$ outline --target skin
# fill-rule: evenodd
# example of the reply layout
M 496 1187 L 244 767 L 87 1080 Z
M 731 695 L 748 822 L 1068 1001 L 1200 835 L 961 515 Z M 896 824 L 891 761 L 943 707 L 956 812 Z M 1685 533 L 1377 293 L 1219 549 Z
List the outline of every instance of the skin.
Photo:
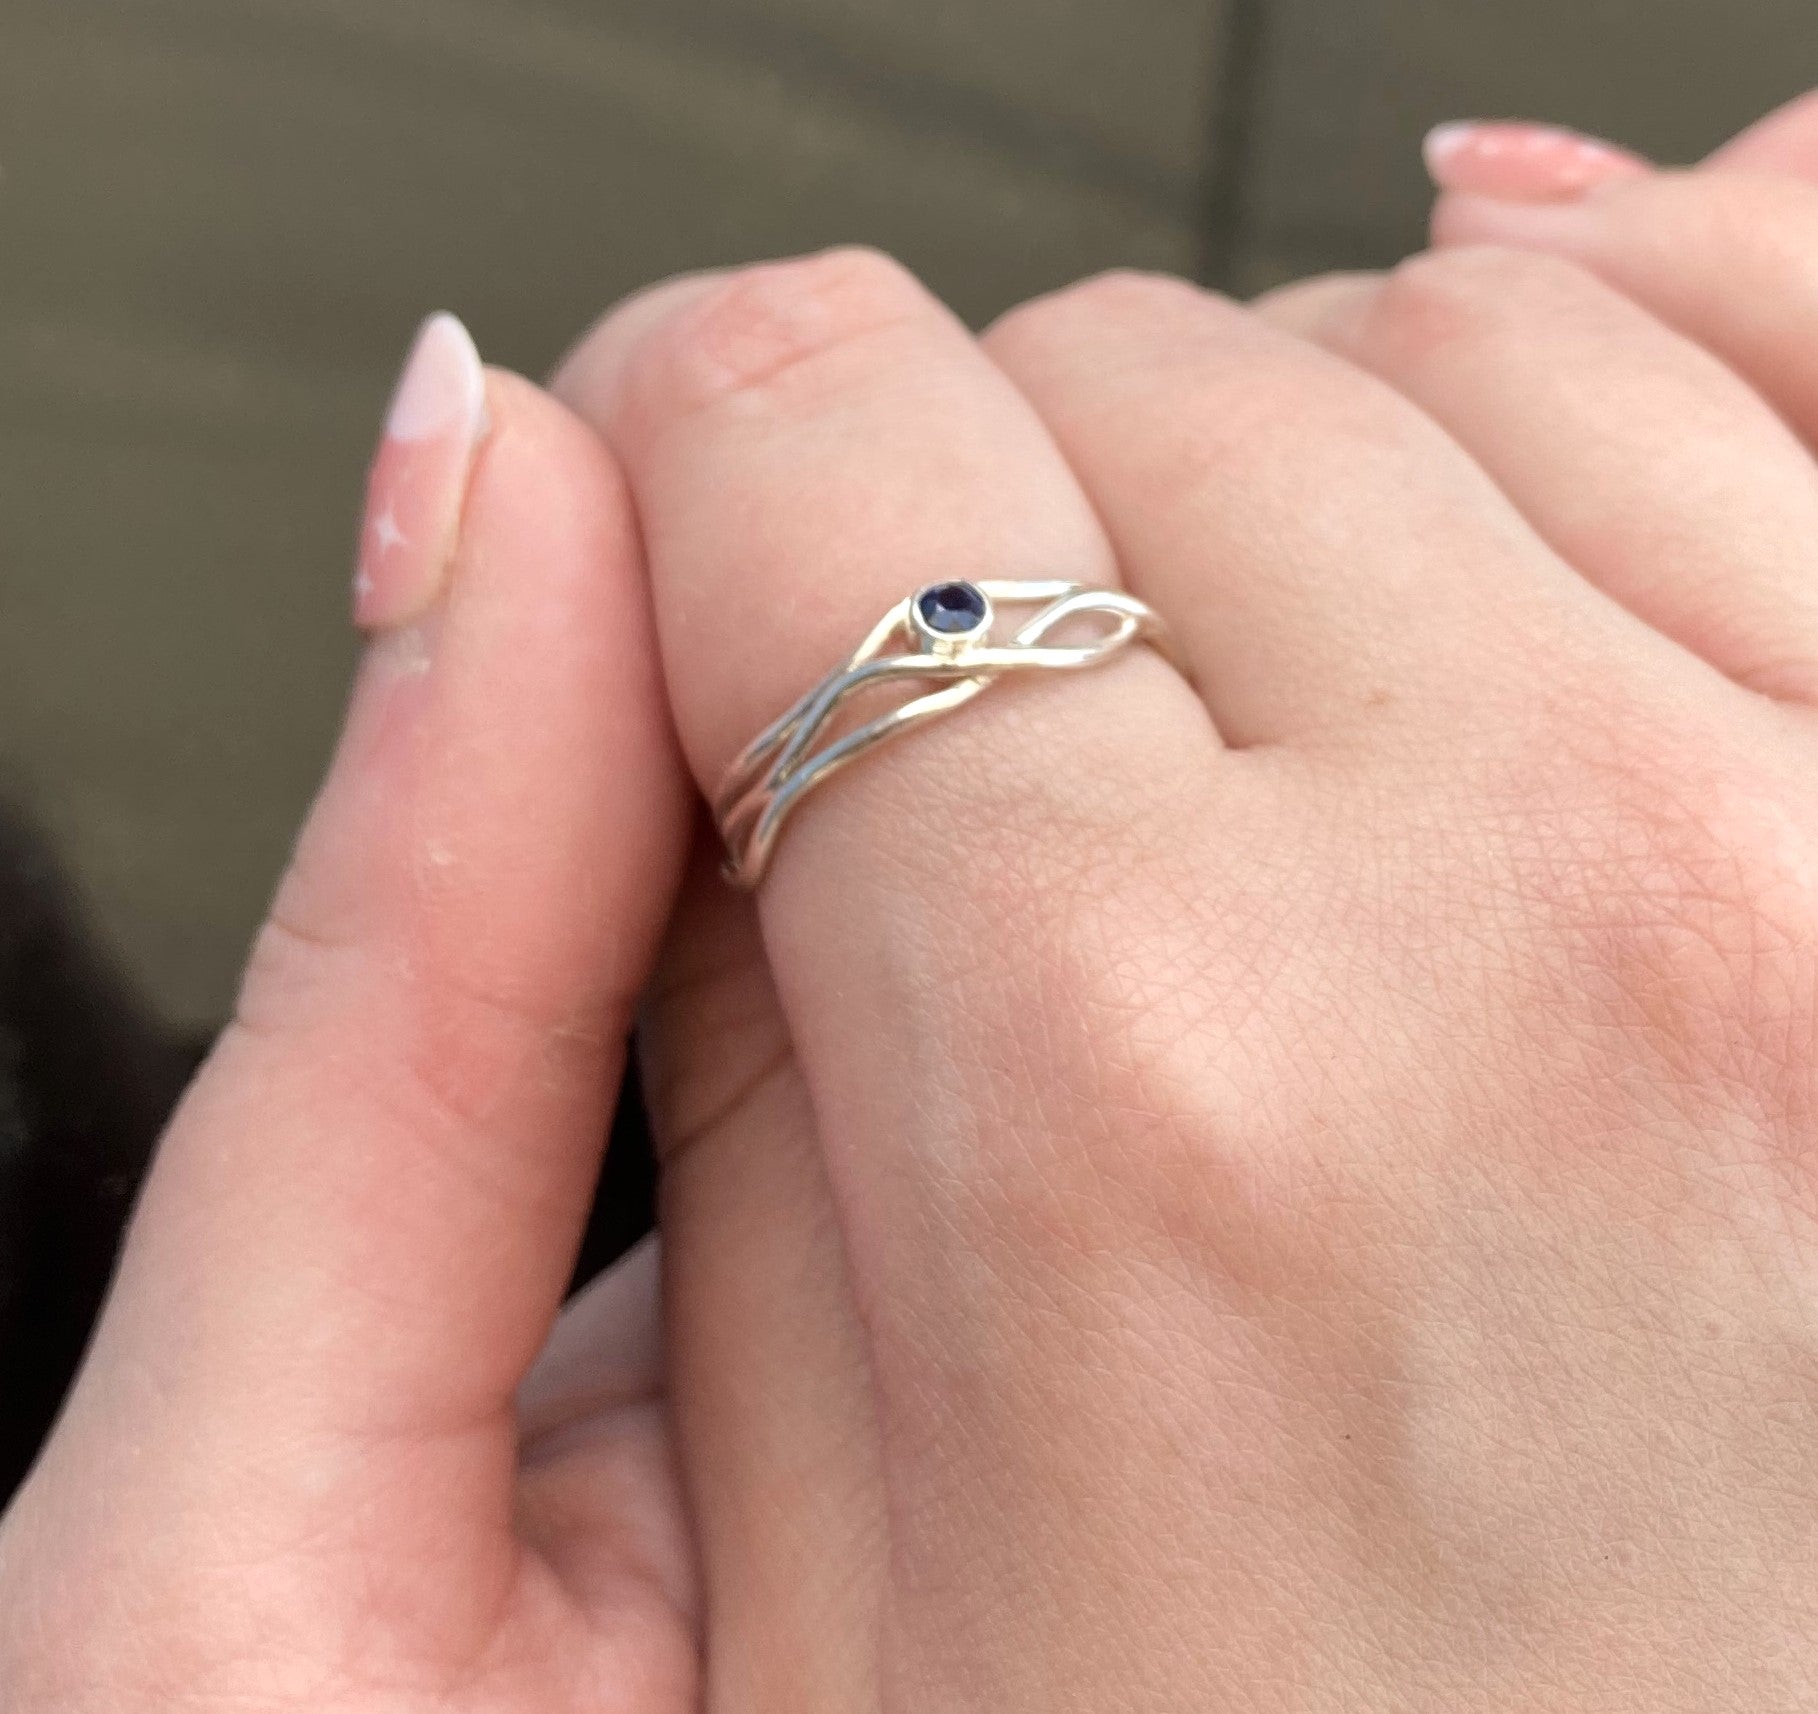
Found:
M 0 1528 L 0 1683 L 15 1714 L 717 1710 L 1794 1711 L 1818 1697 L 1818 718 L 1814 583 L 1818 113 L 1788 111 L 1697 173 L 1628 173 L 1568 203 L 1442 198 L 1433 252 L 1386 278 L 1316 282 L 1247 310 L 1154 278 L 1101 279 L 1021 309 L 976 341 L 893 264 L 854 252 L 668 284 L 615 311 L 574 352 L 552 398 L 495 373 L 451 560 L 429 615 L 376 637 L 341 750 L 249 970 L 239 1015 L 169 1131 L 85 1374 L 39 1470 Z M 1131 586 L 1172 620 L 1192 681 L 1140 651 L 1095 674 L 1004 687 L 846 775 L 803 809 L 755 903 L 719 887 L 688 798 L 906 589 L 942 575 L 1053 576 Z M 624 1033 L 639 995 L 665 1169 L 662 1235 L 556 1319 Z

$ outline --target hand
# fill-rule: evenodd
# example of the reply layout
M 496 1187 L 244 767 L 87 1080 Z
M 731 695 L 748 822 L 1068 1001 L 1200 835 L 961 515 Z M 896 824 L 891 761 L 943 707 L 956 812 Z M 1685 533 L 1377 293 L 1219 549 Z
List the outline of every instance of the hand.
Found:
M 560 1290 L 629 993 L 641 985 L 679 861 L 684 803 L 646 644 L 641 575 L 613 469 L 545 399 L 501 376 L 434 618 L 382 640 L 233 1029 L 170 1133 L 89 1368 L 48 1456 L 0 1535 L 0 1676 L 18 1709 L 977 1709 L 1790 1710 L 1818 1691 L 1818 1256 L 1812 1159 L 1818 1002 L 1818 611 L 1797 573 L 1818 521 L 1802 351 L 1760 362 L 1734 343 L 1818 251 L 1818 190 L 1776 180 L 1778 241 L 1712 258 L 1621 212 L 1668 201 L 1692 227 L 1743 193 L 1720 172 L 1609 189 L 1589 273 L 1467 252 L 1244 312 L 1167 281 L 1103 280 L 1016 312 L 978 346 L 893 267 L 850 255 L 665 286 L 609 317 L 567 365 L 561 389 L 615 449 L 639 517 L 664 675 L 687 763 L 701 784 L 909 587 L 950 572 L 1126 581 L 1172 619 L 1194 686 L 1145 652 L 1090 675 L 1006 687 L 860 766 L 807 805 L 753 909 L 695 865 L 650 992 L 645 1039 L 665 1153 L 666 1404 L 652 1400 L 647 1254 L 571 1309 L 513 1407 Z M 367 607 L 394 624 L 441 583 L 399 575 Z

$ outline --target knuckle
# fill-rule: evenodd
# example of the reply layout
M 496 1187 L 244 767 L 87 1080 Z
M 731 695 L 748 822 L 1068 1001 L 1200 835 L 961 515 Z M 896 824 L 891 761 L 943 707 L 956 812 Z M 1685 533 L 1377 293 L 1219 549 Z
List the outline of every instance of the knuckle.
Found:
M 1241 939 L 1245 891 L 1280 861 L 1272 850 L 1281 827 L 1260 801 L 1252 805 L 1255 834 L 1235 838 L 1228 867 L 1210 858 L 1195 830 L 1211 825 L 1214 806 L 1184 765 L 1120 781 L 1109 806 L 1091 806 L 1059 784 L 994 776 L 990 825 L 973 818 L 963 844 L 964 897 L 953 898 L 953 851 L 931 852 L 917 871 L 901 870 L 899 890 L 917 902 L 899 916 L 940 922 L 938 937 L 915 930 L 899 942 L 917 962 L 896 985 L 901 991 L 936 997 L 942 1012 L 929 1027 L 990 1032 L 1038 1082 L 1042 1095 L 1027 1127 L 987 1093 L 976 1092 L 971 1107 L 994 1113 L 992 1144 L 946 1162 L 947 1182 L 995 1240 L 1042 1245 L 1062 1227 L 1081 1234 L 1094 1227 L 1089 1207 L 1121 1220 L 1149 1204 L 1152 1187 L 1223 1152 L 1201 1102 L 1206 1082 L 1236 1073 L 1227 1055 L 1242 1058 L 1258 1021 L 1225 979 Z
M 999 316 L 984 337 L 995 345 L 1039 344 L 1051 336 L 1064 336 L 1089 321 L 1116 325 L 1139 322 L 1159 313 L 1177 313 L 1181 304 L 1205 304 L 1205 293 L 1197 286 L 1168 274 L 1147 273 L 1135 267 L 1115 267 L 1020 304 Z
M 844 248 L 809 257 L 759 265 L 730 275 L 647 336 L 633 364 L 632 390 L 648 402 L 659 396 L 666 408 L 697 408 L 731 396 L 774 388 L 801 369 L 930 315 L 932 301 L 909 271 L 882 253 L 862 248 Z
M 1363 338 L 1372 345 L 1416 358 L 1487 336 L 1504 325 L 1541 316 L 1577 316 L 1598 288 L 1588 273 L 1574 263 L 1550 254 L 1501 246 L 1483 245 L 1427 252 L 1406 260 L 1386 275 L 1365 322 Z
M 1083 327 L 1125 326 L 1178 315 L 1184 304 L 1201 310 L 1209 300 L 1203 289 L 1174 276 L 1125 268 L 1105 271 L 1023 303 L 1000 316 L 985 335 L 988 346 L 1005 350 L 1038 349 L 1075 338 Z
M 1175 874 L 1148 872 L 1051 887 L 1040 911 L 1022 915 L 1016 958 L 999 961 L 997 993 L 973 997 L 972 1016 L 1015 1019 L 1020 1051 L 1040 1067 L 1041 1098 L 1034 1122 L 1018 1128 L 1001 1121 L 990 1145 L 949 1176 L 961 1205 L 953 1217 L 977 1252 L 1034 1260 L 1049 1279 L 1093 1275 L 1107 1253 L 1165 1252 L 1193 1269 L 1208 1287 L 1233 1274 L 1246 1243 L 1265 1230 L 1309 1229 L 1324 1187 L 1309 1138 L 1323 1091 L 1299 1091 L 1277 1075 L 1289 1033 L 1278 1011 L 1255 996 L 1255 977 L 1271 963 L 1261 926 L 1244 923 L 1241 893 L 1185 857 Z
M 1115 316 L 1138 315 L 1158 309 L 1176 308 L 1183 303 L 1199 304 L 1207 295 L 1198 287 L 1176 276 L 1134 268 L 1113 268 L 1085 278 L 1056 294 L 1055 301 L 1069 305 L 1078 313 Z
M 1379 292 L 1383 275 L 1366 271 L 1329 270 L 1273 287 L 1250 301 L 1250 310 L 1266 322 L 1303 336 L 1311 334 L 1316 338 L 1351 319 L 1348 311 L 1371 302 Z
M 307 1062 L 311 1052 L 338 1065 L 344 1093 L 371 1111 L 393 1117 L 401 1128 L 474 1141 L 476 1158 L 485 1155 L 484 1138 L 502 1114 L 516 1110 L 555 1111 L 585 1089 L 618 1042 L 617 1022 L 627 1006 L 551 1000 L 542 987 L 480 970 L 421 947 L 416 957 L 392 956 L 358 939 L 337 939 L 295 913 L 276 908 L 258 933 L 225 1039 L 265 1044 L 265 1063 Z
M 291 910 L 282 891 L 278 901 L 255 936 L 236 998 L 234 1020 L 248 1035 L 265 1036 L 304 1026 L 316 1019 L 333 1015 L 346 988 L 345 968 L 358 951 L 356 942 L 340 939 L 309 921 L 301 911 Z

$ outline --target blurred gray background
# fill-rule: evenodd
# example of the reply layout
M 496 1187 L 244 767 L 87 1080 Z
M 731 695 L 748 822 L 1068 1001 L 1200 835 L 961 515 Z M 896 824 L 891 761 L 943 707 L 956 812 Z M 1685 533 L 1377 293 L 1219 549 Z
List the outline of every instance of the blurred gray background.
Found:
M 359 481 L 394 369 L 421 314 L 444 305 L 464 315 L 490 358 L 538 374 L 613 297 L 666 272 L 857 239 L 891 248 L 974 320 L 1085 272 L 1125 263 L 1191 273 L 1242 293 L 1308 270 L 1386 262 L 1420 244 L 1427 197 L 1417 143 L 1438 119 L 1513 114 L 1573 123 L 1671 160 L 1691 157 L 1818 78 L 1818 17 L 1811 0 L 484 0 L 0 0 L 0 781 L 48 820 L 110 936 L 152 997 L 178 1022 L 205 1028 L 225 1011 L 236 969 L 329 746 L 354 648 L 344 618 Z

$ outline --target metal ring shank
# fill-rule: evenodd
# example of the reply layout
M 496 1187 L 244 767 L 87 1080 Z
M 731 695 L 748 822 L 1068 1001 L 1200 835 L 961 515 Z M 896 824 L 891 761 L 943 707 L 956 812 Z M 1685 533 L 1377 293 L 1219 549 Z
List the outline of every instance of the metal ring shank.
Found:
M 1146 642 L 1174 658 L 1164 624 L 1151 609 L 1131 595 L 1074 582 L 996 580 L 974 585 L 995 606 L 1039 604 L 1039 610 L 1001 644 L 984 637 L 949 648 L 930 648 L 911 622 L 913 595 L 888 612 L 849 659 L 757 736 L 729 767 L 713 807 L 727 853 L 725 872 L 734 885 L 752 889 L 762 879 L 784 822 L 809 791 L 876 746 L 967 703 L 1007 674 L 1029 671 L 1073 671 L 1100 665 L 1133 643 Z M 894 683 L 929 689 L 816 748 L 824 731 L 850 697 Z M 1052 646 L 1043 640 L 1062 625 L 1086 617 L 1111 621 L 1104 633 L 1086 643 Z

